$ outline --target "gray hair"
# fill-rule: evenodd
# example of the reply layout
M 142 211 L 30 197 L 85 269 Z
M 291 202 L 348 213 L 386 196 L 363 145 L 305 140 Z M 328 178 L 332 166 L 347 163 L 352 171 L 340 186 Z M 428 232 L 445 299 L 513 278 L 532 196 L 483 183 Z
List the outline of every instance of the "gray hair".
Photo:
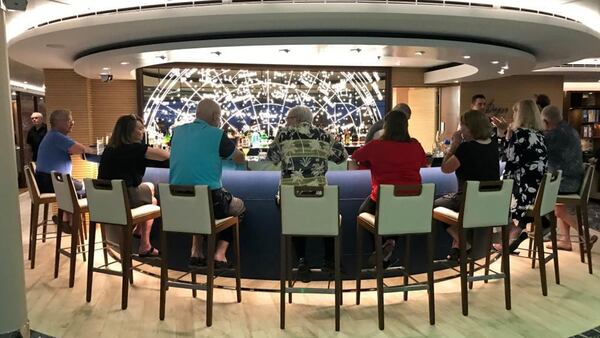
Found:
M 50 115 L 50 117 L 49 121 L 52 128 L 56 126 L 58 121 L 68 119 L 72 114 L 70 110 L 66 109 L 57 109 L 59 110 L 54 110 Z
M 305 106 L 301 105 L 293 107 L 289 110 L 288 111 L 288 118 L 292 117 L 296 118 L 297 123 L 307 122 L 312 124 L 313 118 L 313 114 L 309 108 Z
M 544 107 L 541 113 L 543 118 L 549 122 L 553 123 L 557 123 L 561 121 L 563 119 L 561 110 L 556 106 L 552 105 L 551 105 Z

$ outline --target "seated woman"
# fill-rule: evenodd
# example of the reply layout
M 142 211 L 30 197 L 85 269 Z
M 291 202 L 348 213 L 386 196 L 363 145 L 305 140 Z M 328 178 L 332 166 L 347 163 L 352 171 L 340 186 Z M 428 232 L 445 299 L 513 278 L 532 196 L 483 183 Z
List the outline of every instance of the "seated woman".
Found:
M 492 126 L 489 120 L 483 112 L 475 110 L 469 110 L 460 117 L 460 129 L 453 134 L 451 145 L 442 162 L 441 170 L 445 173 L 455 173 L 458 181 L 458 192 L 440 197 L 434 201 L 434 207 L 445 207 L 457 212 L 460 210 L 461 199 L 466 181 L 487 181 L 498 180 L 500 175 L 498 143 L 492 136 Z M 459 254 L 459 244 L 458 227 L 447 225 L 436 220 L 436 223 L 445 226 L 453 239 L 452 248 L 447 258 L 449 260 L 458 260 Z M 467 242 L 467 248 L 471 247 Z
M 415 139 L 410 138 L 408 130 L 408 120 L 406 114 L 399 110 L 392 110 L 384 116 L 383 134 L 380 139 L 373 140 L 354 152 L 352 156 L 361 166 L 371 168 L 372 192 L 362 204 L 359 210 L 359 214 L 364 212 L 372 214 L 376 213 L 379 184 L 410 185 L 421 184 L 420 168 L 427 165 L 426 155 L 420 143 Z M 396 237 L 385 237 L 383 247 L 384 267 L 388 267 L 391 263 L 390 259 L 394 250 Z M 375 265 L 374 254 L 369 260 L 369 264 Z
M 136 208 L 146 204 L 156 204 L 157 202 L 154 196 L 154 187 L 152 183 L 142 181 L 146 168 L 146 159 L 155 160 L 167 160 L 170 156 L 168 151 L 152 148 L 142 142 L 145 132 L 145 128 L 141 119 L 134 115 L 123 115 L 117 121 L 110 139 L 101 157 L 98 172 L 98 179 L 121 179 L 125 181 L 131 208 Z M 150 244 L 150 233 L 153 220 L 149 220 L 144 224 L 138 224 L 133 234 L 140 236 L 140 243 L 138 251 L 140 257 L 158 256 L 158 251 Z
M 526 239 L 528 235 L 524 232 L 526 225 L 532 221 L 527 215 L 527 209 L 533 206 L 542 179 L 547 170 L 547 150 L 542 132 L 543 128 L 541 117 L 537 104 L 531 99 L 518 101 L 513 107 L 513 121 L 510 125 L 502 118 L 493 117 L 493 122 L 498 130 L 498 135 L 502 138 L 502 147 L 507 159 L 502 179 L 513 179 L 514 183 L 512 195 L 511 214 L 516 226 L 511 228 L 509 239 L 511 243 L 509 250 L 513 251 L 517 248 L 519 243 Z M 545 227 L 550 224 L 545 220 Z M 499 249 L 499 245 L 495 245 L 495 249 Z

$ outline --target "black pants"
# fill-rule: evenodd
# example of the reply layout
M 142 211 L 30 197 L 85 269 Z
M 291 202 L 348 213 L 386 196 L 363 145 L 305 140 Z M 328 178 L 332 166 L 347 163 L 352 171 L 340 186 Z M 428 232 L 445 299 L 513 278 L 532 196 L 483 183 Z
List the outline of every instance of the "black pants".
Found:
M 358 213 L 359 215 L 364 212 L 374 215 L 376 214 L 377 208 L 377 202 L 372 200 L 369 195 L 362 204 L 359 209 Z M 384 236 L 383 239 L 384 242 L 388 240 L 398 240 L 398 236 Z M 372 239 L 373 238 L 375 237 L 371 235 Z

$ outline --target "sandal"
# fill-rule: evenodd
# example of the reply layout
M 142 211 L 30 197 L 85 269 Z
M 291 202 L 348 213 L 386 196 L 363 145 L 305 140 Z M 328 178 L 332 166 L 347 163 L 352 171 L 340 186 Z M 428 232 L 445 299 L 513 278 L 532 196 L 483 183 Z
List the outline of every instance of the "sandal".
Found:
M 148 258 L 159 257 L 160 255 L 160 251 L 152 246 L 151 246 L 149 250 L 148 251 L 143 253 L 141 252 L 137 253 L 140 258 Z

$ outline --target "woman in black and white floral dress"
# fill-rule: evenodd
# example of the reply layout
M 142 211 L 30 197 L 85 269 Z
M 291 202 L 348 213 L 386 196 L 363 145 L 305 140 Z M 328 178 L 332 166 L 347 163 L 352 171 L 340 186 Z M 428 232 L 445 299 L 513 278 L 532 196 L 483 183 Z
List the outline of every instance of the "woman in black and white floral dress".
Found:
M 498 134 L 502 137 L 502 147 L 507 159 L 502 179 L 514 179 L 511 206 L 511 214 L 516 226 L 511 231 L 510 239 L 515 240 L 532 220 L 526 216 L 527 209 L 533 206 L 541 180 L 547 169 L 547 151 L 542 132 L 542 124 L 539 109 L 533 100 L 523 100 L 515 103 L 513 118 L 510 128 L 504 119 L 493 118 L 493 122 L 498 128 Z

